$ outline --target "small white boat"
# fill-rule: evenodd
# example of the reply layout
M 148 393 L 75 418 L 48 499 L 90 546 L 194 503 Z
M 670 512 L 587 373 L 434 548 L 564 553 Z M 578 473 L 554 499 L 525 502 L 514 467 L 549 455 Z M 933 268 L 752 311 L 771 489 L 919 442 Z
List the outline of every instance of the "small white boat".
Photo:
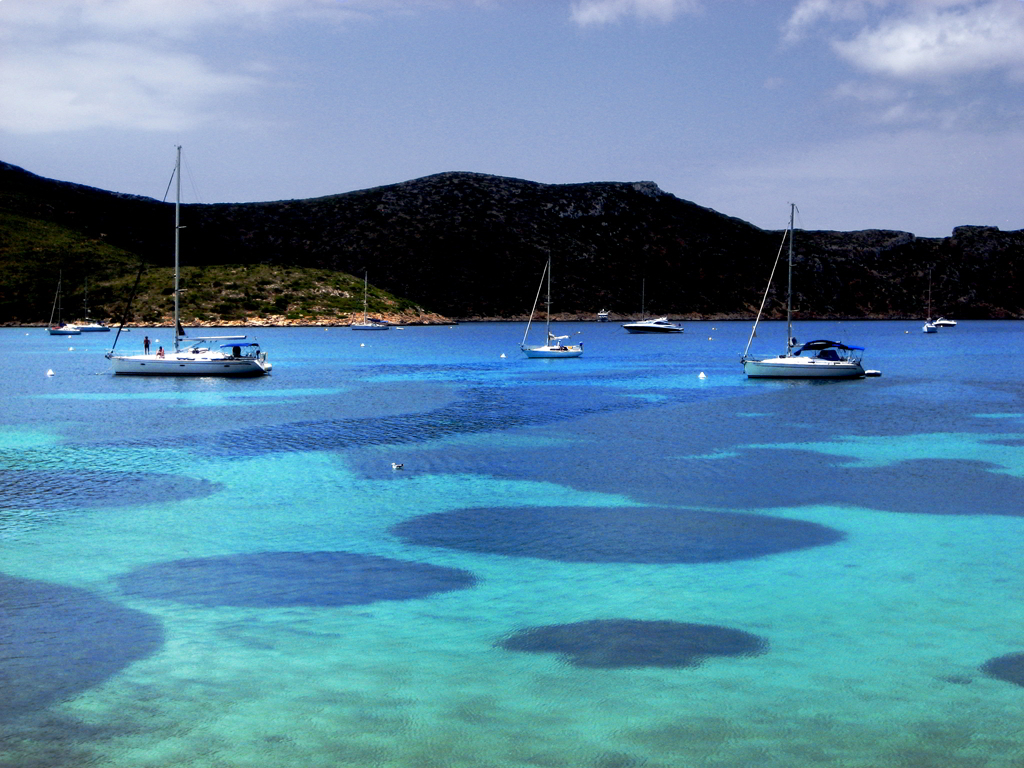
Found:
M 933 323 L 931 319 L 931 270 L 929 270 L 929 276 L 927 317 L 924 326 L 922 327 L 922 331 L 927 334 L 937 334 L 939 329 L 936 323 Z
M 622 326 L 628 333 L 683 333 L 685 329 L 681 325 L 671 322 L 665 317 L 661 317 L 623 324 Z
M 749 349 L 752 341 L 771 286 L 771 276 L 745 351 L 741 357 L 746 375 L 751 378 L 851 379 L 865 377 L 865 371 L 860 360 L 865 348 L 822 339 L 800 345 L 792 333 L 792 260 L 795 205 L 791 204 L 790 224 L 785 237 L 789 240 L 788 264 L 789 270 L 787 293 L 787 336 L 785 353 L 776 357 L 754 357 L 749 355 Z M 781 245 L 772 272 L 772 278 L 777 267 L 782 247 Z
M 597 313 L 597 318 L 598 322 L 609 322 L 609 312 L 603 309 Z
M 180 323 L 179 255 L 180 211 L 180 181 L 181 147 L 177 146 L 175 174 L 177 180 L 175 212 L 174 315 L 174 348 L 166 353 L 161 346 L 157 352 L 138 355 L 115 354 L 114 350 L 120 335 L 120 329 L 114 340 L 113 348 L 105 355 L 111 362 L 112 372 L 117 375 L 199 376 L 237 377 L 266 375 L 272 370 L 272 364 L 256 342 L 245 342 L 246 336 L 211 336 L 187 338 Z M 215 348 L 203 345 L 212 341 L 230 341 Z M 183 339 L 189 345 L 182 349 Z
M 942 327 L 949 328 L 957 326 L 957 321 L 941 317 L 934 321 L 933 325 L 942 328 Z
M 646 318 L 645 309 L 645 280 L 643 280 L 641 295 L 641 320 L 623 324 L 622 328 L 632 334 L 652 333 L 659 334 L 684 332 L 683 326 L 668 321 L 667 316 L 658 318 Z
M 82 332 L 78 325 L 64 323 L 62 319 L 62 273 L 59 273 L 58 284 L 53 306 L 51 312 L 51 316 L 48 326 L 48 334 L 53 335 L 61 336 L 78 335 Z M 56 323 L 53 321 L 56 316 Z
M 391 326 L 387 321 L 376 318 L 369 318 L 367 315 L 367 300 L 368 278 L 368 271 L 364 275 L 364 298 L 363 319 L 362 323 L 353 323 L 349 326 L 352 330 L 371 331 L 390 330 Z
M 557 336 L 552 333 L 550 328 L 551 306 L 551 259 L 549 251 L 547 263 L 543 272 L 533 308 L 520 348 L 528 358 L 577 358 L 583 354 L 583 346 L 582 342 L 577 345 L 570 344 L 568 335 Z M 546 313 L 546 343 L 539 346 L 528 346 L 526 343 L 537 307 L 541 291 L 544 286 L 545 274 L 547 278 Z

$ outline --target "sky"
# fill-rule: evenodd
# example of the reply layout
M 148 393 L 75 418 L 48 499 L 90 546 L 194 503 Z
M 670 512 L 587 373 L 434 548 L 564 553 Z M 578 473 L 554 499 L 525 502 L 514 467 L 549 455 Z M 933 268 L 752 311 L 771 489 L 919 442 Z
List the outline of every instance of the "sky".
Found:
M 0 0 L 0 159 L 44 177 L 161 199 L 173 169 L 175 145 L 183 145 L 185 202 L 244 202 L 310 198 L 387 185 L 446 171 L 469 171 L 551 183 L 653 181 L 666 192 L 770 230 L 787 226 L 790 202 L 798 205 L 797 227 L 820 230 L 891 229 L 944 238 L 962 224 L 1024 229 L 1024 0 Z

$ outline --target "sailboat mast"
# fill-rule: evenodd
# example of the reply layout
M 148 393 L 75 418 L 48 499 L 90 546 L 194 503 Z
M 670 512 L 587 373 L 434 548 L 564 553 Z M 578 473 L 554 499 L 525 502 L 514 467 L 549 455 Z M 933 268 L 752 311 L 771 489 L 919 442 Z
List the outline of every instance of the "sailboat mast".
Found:
M 546 312 L 546 344 L 550 344 L 550 325 L 551 303 L 551 258 L 550 251 L 548 256 L 547 281 Z
M 787 328 L 786 355 L 789 356 L 792 346 L 792 267 L 793 245 L 793 237 L 795 204 L 791 204 L 791 214 L 789 228 L 788 275 L 787 298 Z
M 175 173 L 176 182 L 175 223 L 174 248 L 174 326 L 173 331 L 175 352 L 179 352 L 179 341 L 178 330 L 180 326 L 179 270 L 180 228 L 180 202 L 181 180 L 180 165 L 181 145 L 177 146 Z
M 927 322 L 931 323 L 931 303 L 932 281 L 932 272 L 930 268 L 929 273 L 928 302 Z
M 368 279 L 368 270 L 364 272 L 364 303 L 363 320 L 363 324 L 366 325 L 367 323 L 367 301 Z

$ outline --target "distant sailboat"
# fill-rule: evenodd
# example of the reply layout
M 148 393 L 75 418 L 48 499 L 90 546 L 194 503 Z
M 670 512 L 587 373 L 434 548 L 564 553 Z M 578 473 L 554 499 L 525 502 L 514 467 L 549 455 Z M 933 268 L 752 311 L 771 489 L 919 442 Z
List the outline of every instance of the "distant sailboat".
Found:
M 551 310 L 551 257 L 549 252 L 545 268 L 542 272 L 541 281 L 526 330 L 520 346 L 524 354 L 529 358 L 573 358 L 580 357 L 583 353 L 583 344 L 574 345 L 567 343 L 569 336 L 555 336 L 550 330 Z M 545 282 L 545 275 L 547 279 L 545 336 L 545 344 L 529 347 L 526 343 L 538 305 L 540 294 Z
M 51 335 L 66 336 L 71 335 L 78 335 L 82 332 L 78 326 L 71 324 L 65 324 L 62 319 L 62 271 L 59 278 L 50 320 L 48 326 L 48 333 Z M 55 315 L 57 319 L 56 325 L 54 322 Z
M 97 322 L 90 319 L 88 308 L 88 282 L 86 277 L 85 285 L 83 306 L 84 310 L 84 320 L 76 324 L 82 332 L 109 332 L 110 328 L 101 322 Z
M 387 321 L 374 318 L 368 318 L 367 313 L 368 271 L 364 273 L 364 290 L 363 313 L 363 319 L 362 323 L 354 323 L 349 326 L 353 330 L 371 331 L 386 330 L 390 330 L 391 326 Z
M 789 273 L 787 292 L 787 336 L 785 353 L 776 357 L 759 358 L 748 355 L 768 293 L 767 289 L 741 361 L 748 378 L 808 378 L 821 379 L 859 378 L 865 376 L 865 370 L 860 362 L 864 347 L 846 345 L 839 342 L 822 339 L 800 345 L 792 333 L 792 266 L 795 205 L 791 204 L 790 224 L 786 234 L 789 241 L 788 261 Z M 781 245 L 776 261 L 776 267 L 781 251 Z M 768 289 L 772 285 L 770 277 Z

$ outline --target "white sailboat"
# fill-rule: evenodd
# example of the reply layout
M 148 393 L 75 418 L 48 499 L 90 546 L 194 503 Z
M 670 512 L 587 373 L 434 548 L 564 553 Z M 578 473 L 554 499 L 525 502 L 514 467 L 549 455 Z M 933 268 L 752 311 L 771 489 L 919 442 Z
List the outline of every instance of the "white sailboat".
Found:
M 929 270 L 928 302 L 927 315 L 922 331 L 927 334 L 934 334 L 938 332 L 939 328 L 937 324 L 932 322 L 931 317 L 931 270 Z
M 527 327 L 520 348 L 528 358 L 573 358 L 580 357 L 583 353 L 583 346 L 582 342 L 576 345 L 568 343 L 569 336 L 555 336 L 551 331 L 550 325 L 551 311 L 551 257 L 549 251 L 547 262 L 541 280 Z M 544 287 L 545 275 L 547 279 L 545 336 L 546 342 L 542 345 L 529 347 L 526 343 L 538 305 L 541 291 Z
M 83 333 L 90 332 L 109 332 L 110 328 L 102 322 L 93 321 L 89 316 L 88 305 L 88 283 L 86 278 L 85 284 L 84 299 L 83 303 L 84 311 L 84 320 L 76 324 Z
M 51 335 L 66 336 L 71 335 L 80 335 L 81 330 L 77 325 L 63 323 L 62 316 L 62 272 L 59 274 L 58 285 L 51 313 L 51 317 L 48 326 L 48 333 Z M 57 318 L 56 325 L 54 321 L 55 314 Z
M 364 273 L 364 287 L 363 318 L 362 323 L 352 323 L 349 327 L 353 330 L 373 331 L 382 330 L 390 330 L 391 326 L 387 321 L 374 318 L 368 318 L 367 311 L 368 271 Z
M 792 323 L 792 260 L 795 205 L 791 204 L 790 224 L 783 242 L 788 236 L 789 244 L 788 258 L 789 272 L 787 292 L 787 336 L 785 353 L 776 357 L 754 357 L 749 355 L 750 346 L 763 310 L 771 283 L 770 279 L 745 351 L 741 358 L 747 378 L 799 378 L 830 379 L 859 378 L 865 376 L 865 370 L 860 362 L 864 347 L 845 345 L 840 342 L 821 339 L 800 345 L 793 336 Z M 777 268 L 782 246 L 781 245 L 771 276 Z
M 179 256 L 180 234 L 180 179 L 181 147 L 178 145 L 175 168 L 176 190 L 174 237 L 174 349 L 166 352 L 161 346 L 157 352 L 138 355 L 116 355 L 113 348 L 105 355 L 111 362 L 113 374 L 122 375 L 197 376 L 257 376 L 270 373 L 272 365 L 267 359 L 267 353 L 260 350 L 258 343 L 245 341 L 246 336 L 216 336 L 186 337 L 180 322 Z M 121 331 L 114 340 L 115 347 Z M 214 342 L 229 342 L 218 345 Z

